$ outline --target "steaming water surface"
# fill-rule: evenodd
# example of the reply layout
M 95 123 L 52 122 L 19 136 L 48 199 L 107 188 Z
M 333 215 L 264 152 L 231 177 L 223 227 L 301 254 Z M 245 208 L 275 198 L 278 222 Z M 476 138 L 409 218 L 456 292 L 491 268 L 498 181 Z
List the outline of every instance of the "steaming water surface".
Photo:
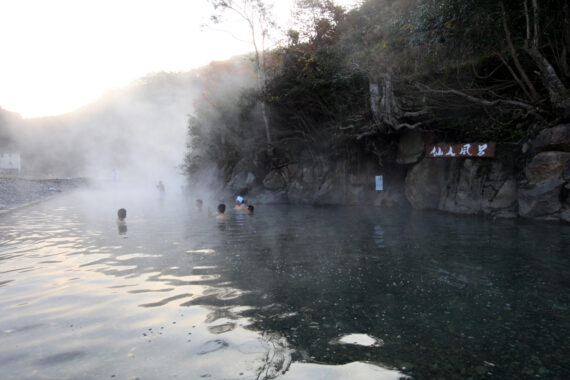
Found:
M 162 200 L 156 193 L 113 191 L 81 191 L 0 216 L 0 366 L 3 379 L 105 379 L 156 379 L 181 378 L 245 379 L 264 378 L 391 379 L 406 375 L 415 378 L 513 377 L 562 378 L 569 376 L 569 226 L 458 217 L 431 213 L 389 213 L 380 210 L 328 209 L 258 205 L 255 216 L 233 215 L 223 224 L 195 209 L 193 200 L 169 192 Z M 126 234 L 115 223 L 117 208 L 128 209 Z

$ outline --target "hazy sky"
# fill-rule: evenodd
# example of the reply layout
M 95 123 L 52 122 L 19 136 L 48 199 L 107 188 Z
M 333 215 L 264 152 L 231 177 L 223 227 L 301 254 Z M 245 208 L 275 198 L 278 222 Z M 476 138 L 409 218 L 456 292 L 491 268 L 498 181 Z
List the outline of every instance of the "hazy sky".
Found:
M 243 23 L 231 23 L 222 27 L 226 32 L 212 29 L 201 31 L 201 25 L 207 22 L 212 10 L 206 0 L 0 0 L 0 107 L 17 112 L 26 117 L 52 115 L 67 112 L 96 99 L 109 89 L 122 86 L 150 72 L 186 70 L 251 50 L 251 45 L 237 40 L 227 32 L 229 28 L 239 36 Z M 292 0 L 275 0 L 275 14 L 283 21 L 289 17 Z M 340 0 L 337 4 L 352 4 L 355 0 Z

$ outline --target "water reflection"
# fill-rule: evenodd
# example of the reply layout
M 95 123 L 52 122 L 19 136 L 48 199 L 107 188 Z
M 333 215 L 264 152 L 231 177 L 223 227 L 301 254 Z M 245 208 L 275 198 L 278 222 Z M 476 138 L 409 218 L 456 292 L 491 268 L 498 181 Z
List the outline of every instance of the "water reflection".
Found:
M 258 207 L 253 217 L 230 217 L 224 224 L 196 211 L 194 202 L 177 199 L 171 194 L 161 201 L 113 195 L 92 206 L 93 194 L 77 195 L 73 198 L 57 199 L 33 208 L 29 214 L 10 214 L 0 218 L 0 261 L 1 265 L 0 342 L 11 350 L 0 349 L 0 362 L 6 363 L 7 378 L 32 376 L 30 371 L 44 371 L 47 377 L 127 377 L 149 373 L 151 378 L 164 378 L 164 374 L 210 376 L 214 378 L 347 378 L 398 378 L 403 373 L 419 378 L 457 378 L 493 375 L 500 377 L 540 375 L 553 378 L 567 373 L 568 289 L 568 227 L 461 218 L 427 213 L 391 214 L 357 210 L 274 207 Z M 132 229 L 127 240 L 113 231 L 101 205 L 114 209 L 116 204 L 127 205 Z M 109 359 L 114 373 L 104 373 L 95 363 Z
M 126 235 L 127 233 L 127 227 L 126 223 L 117 223 L 118 230 L 118 234 L 121 235 Z

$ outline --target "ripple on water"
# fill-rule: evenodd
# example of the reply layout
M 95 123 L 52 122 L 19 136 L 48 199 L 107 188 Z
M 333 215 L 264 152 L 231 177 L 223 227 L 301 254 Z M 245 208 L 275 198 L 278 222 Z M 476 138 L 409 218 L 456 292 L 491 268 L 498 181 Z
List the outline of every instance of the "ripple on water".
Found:
M 212 249 L 198 249 L 194 250 L 189 250 L 185 252 L 190 254 L 193 253 L 198 253 L 209 254 L 214 253 L 216 252 Z
M 203 344 L 202 345 L 200 350 L 197 355 L 202 355 L 221 350 L 229 346 L 229 345 L 225 340 L 219 339 L 214 340 L 208 341 Z
M 40 359 L 36 363 L 40 365 L 52 365 L 73 360 L 85 355 L 85 352 L 79 351 L 72 351 L 70 352 L 66 352 L 53 355 Z
M 162 257 L 162 255 L 154 254 L 134 253 L 132 254 L 127 254 L 119 255 L 115 256 L 115 259 L 121 261 L 142 258 L 158 258 Z
M 138 305 L 141 307 L 149 308 L 152 307 L 157 307 L 165 305 L 173 301 L 184 298 L 188 298 L 193 296 L 193 294 L 189 293 L 184 293 L 186 294 L 182 294 L 166 298 L 162 300 L 153 303 L 149 303 Z
M 211 333 L 216 334 L 220 334 L 225 333 L 231 331 L 235 329 L 236 325 L 235 323 L 224 323 L 226 324 L 222 324 L 214 326 L 208 327 L 208 331 Z
M 91 208 L 69 196 L 51 203 L 65 202 L 70 208 L 60 212 L 49 206 L 31 216 L 29 211 L 0 218 L 0 336 L 4 344 L 0 352 L 0 378 L 21 378 L 32 371 L 47 377 L 63 372 L 70 378 L 103 378 L 95 367 L 109 356 L 117 378 L 136 366 L 136 374 L 149 373 L 208 375 L 212 378 L 254 378 L 259 367 L 268 378 L 297 379 L 396 379 L 404 375 L 394 369 L 399 367 L 414 378 L 480 377 L 490 370 L 495 377 L 563 377 L 567 369 L 563 346 L 555 337 L 565 336 L 568 307 L 568 229 L 555 226 L 514 226 L 504 231 L 500 223 L 425 213 L 393 218 L 389 211 L 328 209 L 262 206 L 255 217 L 237 221 L 232 217 L 221 230 L 213 219 L 194 218 L 176 201 L 159 207 L 151 202 L 125 203 L 130 212 L 128 241 L 117 236 L 114 207 L 90 196 Z M 389 341 L 389 352 L 378 337 L 399 337 Z M 490 337 L 496 342 L 497 351 L 486 350 Z M 76 227 L 69 223 L 70 219 L 80 222 Z
M 129 293 L 136 294 L 146 293 L 163 292 L 169 292 L 173 290 L 175 290 L 175 288 L 162 288 L 160 289 L 138 289 L 129 291 Z

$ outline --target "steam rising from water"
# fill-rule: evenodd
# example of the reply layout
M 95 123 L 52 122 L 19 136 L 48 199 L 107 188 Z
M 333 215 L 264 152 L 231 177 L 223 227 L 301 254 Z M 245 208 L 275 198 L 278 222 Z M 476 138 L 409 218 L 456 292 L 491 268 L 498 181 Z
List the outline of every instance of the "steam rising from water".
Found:
M 6 124 L 22 157 L 22 174 L 37 177 L 87 177 L 101 180 L 165 182 L 170 188 L 181 185 L 180 170 L 186 148 L 187 117 L 193 110 L 193 102 L 198 89 L 192 84 L 197 80 L 195 72 L 175 74 L 169 73 L 155 74 L 142 79 L 125 88 L 111 92 L 97 102 L 72 113 L 56 117 L 12 121 Z

